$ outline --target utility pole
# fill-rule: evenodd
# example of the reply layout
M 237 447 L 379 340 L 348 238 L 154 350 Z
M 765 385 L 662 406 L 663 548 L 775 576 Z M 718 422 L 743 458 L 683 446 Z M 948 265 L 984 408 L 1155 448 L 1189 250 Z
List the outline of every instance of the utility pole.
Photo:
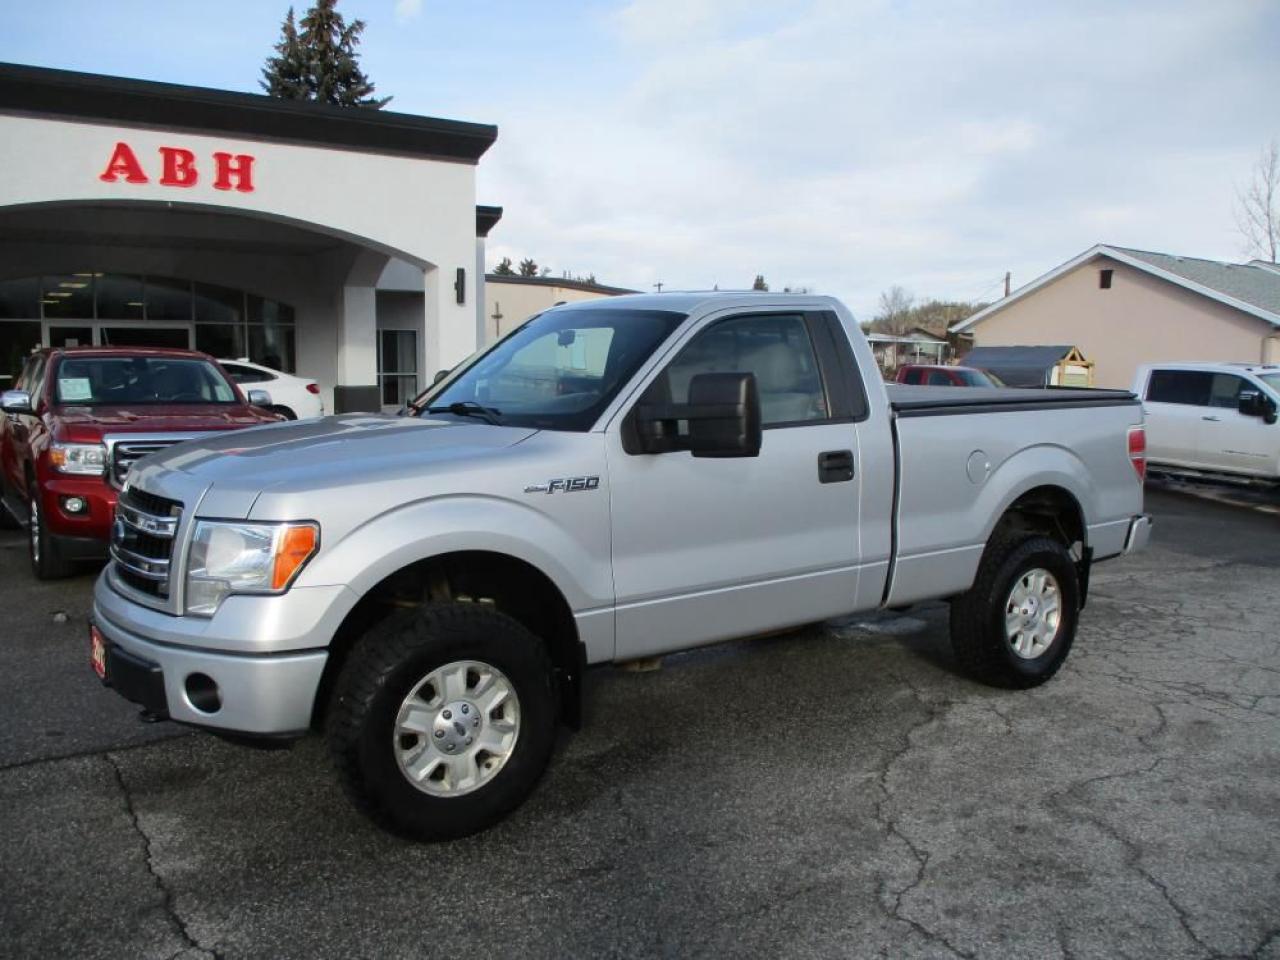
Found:
M 500 309 L 500 302 L 495 300 L 495 309 L 491 317 L 495 322 L 495 327 L 494 332 L 495 340 L 501 337 L 500 322 L 504 317 Z
M 653 284 L 657 292 L 661 293 L 664 283 L 660 281 Z
M 1004 297 L 1008 297 L 1010 295 L 1011 285 L 1011 271 L 1006 271 L 1004 278 Z

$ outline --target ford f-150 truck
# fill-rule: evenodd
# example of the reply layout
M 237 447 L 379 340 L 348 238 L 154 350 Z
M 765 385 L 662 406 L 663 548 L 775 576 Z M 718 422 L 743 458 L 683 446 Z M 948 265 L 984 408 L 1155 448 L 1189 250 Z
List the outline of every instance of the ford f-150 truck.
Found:
M 528 795 L 548 762 L 559 721 L 578 722 L 583 669 L 805 624 L 857 611 L 948 598 L 954 654 L 965 669 L 989 684 L 1026 688 L 1052 677 L 1072 645 L 1092 563 L 1144 547 L 1151 525 L 1142 511 L 1143 434 L 1141 409 L 1129 392 L 885 387 L 852 315 L 834 299 L 809 296 L 667 293 L 550 308 L 446 375 L 399 416 L 345 415 L 188 442 L 135 463 L 121 500 L 113 561 L 97 582 L 90 630 L 94 667 L 109 685 L 155 714 L 231 735 L 288 738 L 322 730 L 349 796 L 381 823 L 417 839 L 457 837 L 492 824 Z
M 67 576 L 77 560 L 105 558 L 119 490 L 133 461 L 149 452 L 212 431 L 224 431 L 278 421 L 280 417 L 249 405 L 236 386 L 209 356 L 188 350 L 121 347 L 82 347 L 39 350 L 26 360 L 13 388 L 0 398 L 0 522 L 27 526 L 31 567 L 39 579 Z M 263 392 L 257 402 L 269 405 L 271 397 Z

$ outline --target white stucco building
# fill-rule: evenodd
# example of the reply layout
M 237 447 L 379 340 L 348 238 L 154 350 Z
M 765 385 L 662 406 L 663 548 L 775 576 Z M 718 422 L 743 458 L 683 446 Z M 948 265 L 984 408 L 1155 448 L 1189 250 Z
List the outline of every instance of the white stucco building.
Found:
M 190 346 L 223 357 L 243 356 L 318 379 L 330 411 L 371 410 L 398 404 L 430 381 L 430 373 L 468 356 L 484 338 L 484 237 L 501 216 L 501 208 L 476 206 L 476 164 L 498 135 L 494 126 L 0 63 L 0 348 L 0 389 L 8 382 L 14 359 L 38 344 L 144 344 Z

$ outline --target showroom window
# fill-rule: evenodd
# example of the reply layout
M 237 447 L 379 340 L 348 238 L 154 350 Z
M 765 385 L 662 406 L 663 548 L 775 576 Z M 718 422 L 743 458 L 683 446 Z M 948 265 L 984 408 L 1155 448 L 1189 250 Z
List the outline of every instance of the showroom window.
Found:
M 0 280 L 0 388 L 11 384 L 23 357 L 41 345 L 139 345 L 193 347 L 219 358 L 243 358 L 289 373 L 296 371 L 295 311 L 291 305 L 235 289 L 175 278 L 85 271 L 65 274 Z

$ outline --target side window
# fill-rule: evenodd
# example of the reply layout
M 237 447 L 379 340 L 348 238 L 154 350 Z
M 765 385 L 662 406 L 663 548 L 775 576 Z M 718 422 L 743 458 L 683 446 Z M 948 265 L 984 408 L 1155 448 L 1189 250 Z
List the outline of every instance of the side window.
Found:
M 948 386 L 953 385 L 952 379 L 945 371 L 930 371 L 928 376 L 927 385 L 937 385 Z
M 1208 406 L 1213 379 L 1214 375 L 1206 372 L 1170 370 L 1156 370 L 1151 373 L 1147 388 L 1146 399 L 1153 402 L 1158 402 L 1202 406 Z
M 1236 409 L 1238 405 L 1238 396 L 1241 391 L 1248 388 L 1247 382 L 1241 377 L 1230 374 L 1214 374 L 1209 399 L 1209 406 L 1223 408 Z
M 921 385 L 922 370 L 916 369 L 907 370 L 903 382 L 910 385 Z
M 25 361 L 13 383 L 13 389 L 23 390 L 27 390 L 31 377 L 31 372 L 36 362 L 36 357 L 31 357 Z
M 260 383 L 275 379 L 273 376 L 262 371 L 236 364 L 222 364 L 224 369 L 236 384 Z
M 824 420 L 830 415 L 815 352 L 802 314 L 748 316 L 718 322 L 701 332 L 689 342 L 649 389 L 646 396 L 652 402 L 688 403 L 689 383 L 697 374 L 717 372 L 750 372 L 755 374 L 761 405 L 763 427 Z

